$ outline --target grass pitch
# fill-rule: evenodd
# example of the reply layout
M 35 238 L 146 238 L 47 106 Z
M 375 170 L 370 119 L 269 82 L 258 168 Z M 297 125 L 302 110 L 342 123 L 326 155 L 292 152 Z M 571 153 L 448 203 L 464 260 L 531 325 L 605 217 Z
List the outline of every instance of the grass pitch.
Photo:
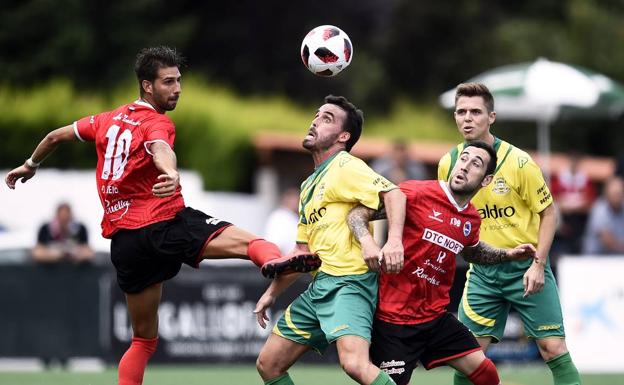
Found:
M 199 365 L 195 366 L 181 365 L 150 365 L 144 379 L 144 385 L 204 385 L 213 384 L 244 385 L 263 384 L 253 365 Z M 110 368 L 102 372 L 94 373 L 71 372 L 59 370 L 25 373 L 11 372 L 0 372 L 0 384 L 15 385 L 116 385 L 116 368 Z M 316 366 L 312 365 L 295 365 L 290 373 L 296 385 L 329 385 L 356 384 L 348 378 L 337 365 Z M 499 372 L 504 385 L 549 385 L 553 382 L 547 366 L 538 364 L 534 366 L 499 366 Z M 417 370 L 412 377 L 411 384 L 444 385 L 452 384 L 452 371 L 447 368 L 439 368 L 431 371 Z M 624 373 L 619 374 L 587 374 L 582 376 L 584 385 L 624 385 Z

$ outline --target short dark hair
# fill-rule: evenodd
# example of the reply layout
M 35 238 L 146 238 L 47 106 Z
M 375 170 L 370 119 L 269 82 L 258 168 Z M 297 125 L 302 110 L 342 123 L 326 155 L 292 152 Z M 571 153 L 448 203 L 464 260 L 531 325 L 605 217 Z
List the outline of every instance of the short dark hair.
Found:
M 487 86 L 481 83 L 473 82 L 468 83 L 463 83 L 458 85 L 456 89 L 455 100 L 456 105 L 458 100 L 461 96 L 472 97 L 479 96 L 483 98 L 488 113 L 494 111 L 494 99 L 492 95 Z
M 468 147 L 475 147 L 483 149 L 490 155 L 490 159 L 487 165 L 486 174 L 484 175 L 493 175 L 496 169 L 497 163 L 497 154 L 492 146 L 482 141 L 473 141 L 465 144 L 464 149 Z
M 137 54 L 134 68 L 139 84 L 140 90 L 140 94 L 143 95 L 144 91 L 142 87 L 142 81 L 145 80 L 152 82 L 158 77 L 158 69 L 172 67 L 181 67 L 184 63 L 184 58 L 177 52 L 175 48 L 171 48 L 166 46 L 159 46 L 155 47 L 142 48 Z
M 350 138 L 345 144 L 346 151 L 349 152 L 359 139 L 361 135 L 363 123 L 363 112 L 345 98 L 346 97 L 340 96 L 329 95 L 324 98 L 325 103 L 333 104 L 343 109 L 347 113 L 347 117 L 342 127 L 343 131 L 350 133 Z

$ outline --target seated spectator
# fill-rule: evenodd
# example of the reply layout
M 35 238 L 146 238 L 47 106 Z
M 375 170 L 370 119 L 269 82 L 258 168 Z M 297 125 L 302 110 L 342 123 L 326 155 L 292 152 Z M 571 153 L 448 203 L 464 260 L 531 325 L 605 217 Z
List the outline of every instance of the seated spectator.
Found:
M 298 209 L 299 207 L 299 190 L 295 188 L 290 188 L 285 190 L 280 199 L 280 206 L 273 211 L 269 216 L 265 228 L 265 236 L 267 240 L 276 244 L 279 248 L 282 254 L 288 254 L 295 247 L 297 232 L 297 228 L 299 221 Z
M 407 180 L 422 180 L 427 179 L 427 171 L 424 165 L 420 161 L 410 158 L 408 144 L 402 140 L 396 140 L 393 144 L 390 152 L 384 156 L 377 159 L 372 162 L 371 166 L 375 171 L 394 183 L 397 184 Z
M 64 261 L 69 261 L 78 263 L 90 261 L 94 258 L 94 253 L 88 244 L 88 237 L 86 227 L 73 219 L 71 208 L 68 203 L 60 203 L 57 208 L 55 217 L 48 223 L 41 226 L 38 233 L 37 243 L 32 252 L 33 259 L 38 262 L 45 263 L 52 263 Z
M 561 221 L 555 239 L 553 247 L 559 253 L 577 254 L 581 252 L 582 246 L 582 237 L 584 233 L 587 220 L 588 214 L 596 197 L 595 187 L 585 172 L 580 169 L 579 164 L 581 159 L 580 154 L 574 153 L 570 153 L 571 164 L 568 168 L 558 173 L 552 174 L 551 191 L 559 209 L 561 216 Z
M 607 181 L 604 188 L 603 197 L 596 202 L 591 210 L 585 235 L 583 252 L 586 254 L 598 255 L 596 254 L 624 254 L 624 183 L 620 177 L 614 177 Z

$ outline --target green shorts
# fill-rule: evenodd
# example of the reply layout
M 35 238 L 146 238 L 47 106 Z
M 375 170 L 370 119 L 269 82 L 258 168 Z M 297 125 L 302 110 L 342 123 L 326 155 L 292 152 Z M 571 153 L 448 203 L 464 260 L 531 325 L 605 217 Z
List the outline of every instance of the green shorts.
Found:
M 372 322 L 377 300 L 378 278 L 377 273 L 371 272 L 359 275 L 333 276 L 319 272 L 306 290 L 295 299 L 288 307 L 273 329 L 273 333 L 298 343 L 308 345 L 322 354 L 328 346 L 341 336 L 352 335 L 362 337 L 370 342 L 371 338 Z
M 508 314 L 511 308 L 515 309 L 519 314 L 524 326 L 525 333 L 529 338 L 539 339 L 550 337 L 565 337 L 561 307 L 556 282 L 549 265 L 545 270 L 545 283 L 542 291 L 524 298 L 523 275 L 517 276 L 513 278 L 501 279 L 501 275 L 496 276 L 488 276 L 481 274 L 472 265 L 467 274 L 467 280 L 458 311 L 458 318 L 463 323 L 478 337 L 492 336 L 494 343 L 502 339 Z

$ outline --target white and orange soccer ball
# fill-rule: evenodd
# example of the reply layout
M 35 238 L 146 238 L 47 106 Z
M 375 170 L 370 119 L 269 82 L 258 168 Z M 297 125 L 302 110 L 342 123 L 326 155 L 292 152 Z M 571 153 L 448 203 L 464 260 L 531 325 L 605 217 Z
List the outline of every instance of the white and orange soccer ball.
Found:
M 304 64 L 310 71 L 316 75 L 328 77 L 334 76 L 341 72 L 350 64 L 353 57 L 353 47 L 347 34 L 339 28 L 331 25 L 322 25 L 311 30 L 304 38 L 301 45 L 301 57 Z

